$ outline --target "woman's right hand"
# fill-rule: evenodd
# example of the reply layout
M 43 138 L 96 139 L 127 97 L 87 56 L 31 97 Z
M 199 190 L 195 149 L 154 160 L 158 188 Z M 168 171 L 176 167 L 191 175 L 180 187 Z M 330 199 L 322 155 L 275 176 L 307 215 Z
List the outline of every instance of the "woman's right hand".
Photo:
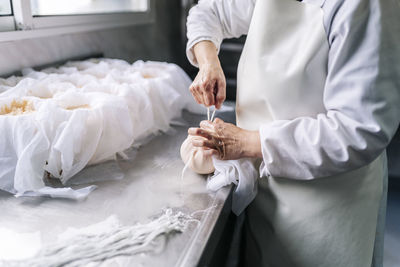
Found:
M 220 64 L 215 46 L 212 42 L 206 41 L 202 41 L 195 45 L 194 52 L 199 65 L 199 71 L 190 88 L 192 94 L 198 104 L 202 104 L 207 107 L 215 105 L 218 110 L 224 101 L 226 96 L 226 82 L 224 74 Z

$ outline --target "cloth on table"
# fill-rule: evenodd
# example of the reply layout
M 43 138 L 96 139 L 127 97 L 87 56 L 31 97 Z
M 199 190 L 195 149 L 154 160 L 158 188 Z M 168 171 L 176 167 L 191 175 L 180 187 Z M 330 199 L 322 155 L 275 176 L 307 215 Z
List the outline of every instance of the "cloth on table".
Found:
M 34 112 L 16 115 L 9 113 L 0 115 L 0 124 L 2 124 L 2 145 L 5 149 L 0 152 L 0 188 L 19 196 L 28 195 L 43 195 L 44 181 L 45 171 L 53 178 L 59 179 L 64 185 L 86 166 L 100 163 L 109 160 L 115 159 L 117 154 L 132 146 L 139 146 L 148 136 L 168 131 L 173 120 L 180 117 L 183 108 L 195 113 L 203 113 L 192 97 L 188 89 L 191 81 L 184 71 L 174 64 L 158 62 L 148 62 L 138 61 L 133 64 L 120 60 L 108 59 L 89 59 L 91 60 L 69 62 L 59 68 L 48 68 L 38 72 L 29 68 L 23 70 L 24 77 L 12 77 L 0 80 L 0 109 L 5 108 L 14 101 L 19 102 L 28 99 L 33 103 Z M 55 190 L 52 194 L 51 187 L 46 186 L 45 195 L 66 197 L 69 191 Z M 90 190 L 80 191 L 88 193 L 94 188 L 90 186 Z M 78 194 L 71 194 L 72 199 Z

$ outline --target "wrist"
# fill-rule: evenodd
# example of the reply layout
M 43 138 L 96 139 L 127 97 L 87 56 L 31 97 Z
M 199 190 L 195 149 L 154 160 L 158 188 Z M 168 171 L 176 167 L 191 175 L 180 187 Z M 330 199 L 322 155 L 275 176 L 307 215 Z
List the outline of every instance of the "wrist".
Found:
M 219 57 L 213 58 L 209 57 L 211 58 L 204 58 L 200 61 L 198 61 L 198 65 L 200 70 L 208 70 L 212 69 L 221 68 L 220 62 L 218 58 Z
M 262 158 L 261 144 L 259 132 L 257 131 L 248 131 L 246 130 L 244 135 L 243 150 L 243 157 L 254 158 Z
M 194 45 L 193 49 L 195 57 L 200 69 L 204 67 L 215 66 L 220 66 L 219 57 L 218 59 L 217 49 L 215 45 L 210 41 L 202 41 Z

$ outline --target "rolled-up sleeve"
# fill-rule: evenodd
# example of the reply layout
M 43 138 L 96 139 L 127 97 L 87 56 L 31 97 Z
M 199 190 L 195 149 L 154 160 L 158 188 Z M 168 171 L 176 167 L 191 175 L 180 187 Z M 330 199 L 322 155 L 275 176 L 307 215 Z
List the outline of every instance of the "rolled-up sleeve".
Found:
M 228 38 L 239 37 L 242 35 L 247 34 L 251 20 L 256 0 L 202 0 L 190 10 L 187 20 L 187 36 L 188 40 L 186 52 L 189 60 L 192 65 L 197 66 L 197 62 L 192 50 L 193 46 L 197 43 L 204 40 L 208 40 L 214 43 L 218 52 L 223 39 Z
M 399 5 L 395 0 L 326 0 L 324 8 L 325 14 L 325 23 L 330 47 L 327 78 L 324 90 L 324 104 L 327 112 L 314 118 L 304 117 L 286 121 L 278 120 L 262 126 L 260 130 L 263 158 L 263 164 L 260 169 L 262 175 L 268 175 L 298 179 L 309 179 L 334 175 L 361 167 L 371 162 L 383 152 L 398 128 L 400 117 L 400 36 Z

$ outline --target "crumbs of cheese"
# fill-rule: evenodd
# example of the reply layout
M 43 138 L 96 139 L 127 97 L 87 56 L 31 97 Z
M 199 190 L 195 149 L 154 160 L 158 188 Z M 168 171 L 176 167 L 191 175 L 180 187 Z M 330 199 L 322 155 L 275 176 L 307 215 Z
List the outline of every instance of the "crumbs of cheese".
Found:
M 154 76 L 149 74 L 142 73 L 142 77 L 146 79 L 150 79 L 154 78 Z
M 69 106 L 64 109 L 69 110 L 84 109 L 88 109 L 91 107 L 87 104 L 83 104 L 85 105 L 70 106 Z
M 2 107 L 0 107 L 0 115 L 20 115 L 32 112 L 34 111 L 34 107 L 33 107 L 32 103 L 26 100 L 18 101 L 14 100 L 9 104 L 11 105 L 5 105 Z

